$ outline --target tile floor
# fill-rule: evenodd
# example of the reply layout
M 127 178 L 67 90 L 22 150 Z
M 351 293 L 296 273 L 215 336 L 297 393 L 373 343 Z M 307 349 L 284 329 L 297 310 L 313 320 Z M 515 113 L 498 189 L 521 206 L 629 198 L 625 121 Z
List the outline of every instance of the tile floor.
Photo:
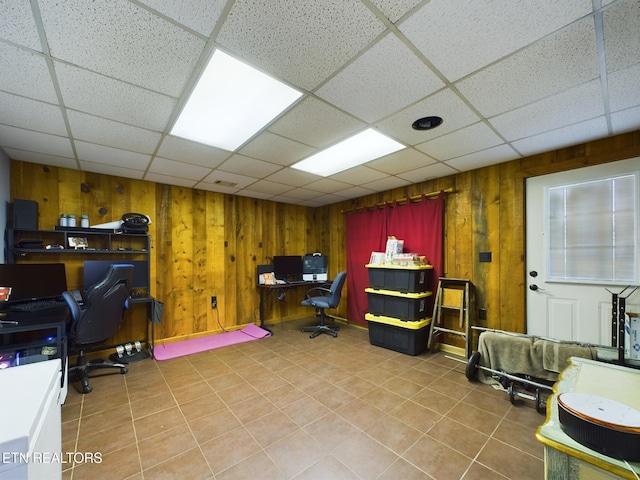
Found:
M 297 479 L 363 480 L 384 479 L 519 479 L 543 479 L 543 447 L 534 438 L 535 428 L 544 422 L 544 416 L 536 412 L 533 402 L 524 399 L 512 406 L 507 395 L 487 385 L 468 382 L 464 374 L 465 364 L 446 358 L 442 352 L 410 356 L 370 345 L 367 330 L 342 324 L 338 338 L 323 334 L 312 340 L 299 327 L 315 323 L 313 318 L 273 326 L 273 337 L 167 361 L 144 360 L 131 365 L 128 374 L 106 374 L 92 380 L 93 392 L 82 396 L 71 386 L 63 411 L 63 452 L 75 452 L 78 465 L 65 464 L 64 480 L 99 479 Z M 100 453 L 101 463 L 89 462 L 87 453 Z

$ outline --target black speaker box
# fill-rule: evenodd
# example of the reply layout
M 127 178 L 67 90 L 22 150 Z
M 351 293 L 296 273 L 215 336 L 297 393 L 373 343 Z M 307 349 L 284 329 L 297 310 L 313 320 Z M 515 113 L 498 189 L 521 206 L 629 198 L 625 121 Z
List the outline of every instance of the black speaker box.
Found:
M 32 200 L 14 199 L 12 206 L 11 216 L 13 228 L 24 229 L 29 229 L 38 230 L 38 203 Z

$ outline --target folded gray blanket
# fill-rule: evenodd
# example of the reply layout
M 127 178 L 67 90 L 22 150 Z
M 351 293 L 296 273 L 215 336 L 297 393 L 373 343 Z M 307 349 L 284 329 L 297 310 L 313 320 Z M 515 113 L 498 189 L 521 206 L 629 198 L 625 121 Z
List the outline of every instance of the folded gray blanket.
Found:
M 592 359 L 596 359 L 597 352 L 595 348 L 575 343 L 555 341 L 521 334 L 514 334 L 502 332 L 484 331 L 479 335 L 478 350 L 481 356 L 479 365 L 496 370 L 501 370 L 512 375 L 525 374 L 536 378 L 556 382 L 559 373 L 567 366 L 568 359 L 573 356 Z M 491 377 L 492 373 L 477 369 L 477 375 L 479 380 L 484 383 L 491 384 L 498 384 L 496 380 Z

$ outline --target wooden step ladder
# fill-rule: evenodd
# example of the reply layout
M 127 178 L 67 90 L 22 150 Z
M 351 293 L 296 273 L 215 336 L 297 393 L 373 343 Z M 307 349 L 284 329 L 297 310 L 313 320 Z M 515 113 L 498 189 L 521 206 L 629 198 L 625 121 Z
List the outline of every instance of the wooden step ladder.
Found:
M 460 336 L 465 339 L 465 349 L 466 357 L 470 359 L 472 346 L 472 335 L 470 313 L 471 315 L 472 295 L 471 282 L 467 279 L 460 279 L 440 277 L 438 281 L 437 293 L 434 302 L 434 309 L 430 329 L 429 337 L 427 346 L 431 351 L 435 347 L 437 335 L 441 332 Z M 443 310 L 458 311 L 458 329 L 446 328 L 443 322 Z

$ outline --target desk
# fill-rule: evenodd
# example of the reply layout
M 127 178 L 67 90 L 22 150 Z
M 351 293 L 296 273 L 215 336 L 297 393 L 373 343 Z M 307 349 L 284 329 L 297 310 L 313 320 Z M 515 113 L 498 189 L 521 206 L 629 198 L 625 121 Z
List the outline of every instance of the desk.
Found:
M 154 297 L 147 295 L 142 295 L 140 296 L 131 296 L 129 300 L 130 304 L 146 304 L 147 308 L 148 321 L 151 323 L 151 336 L 150 341 L 148 337 L 142 340 L 148 345 L 150 350 L 151 356 L 153 359 L 154 341 L 154 331 L 156 303 L 158 303 Z
M 536 430 L 536 438 L 544 445 L 545 467 L 545 478 L 550 480 L 561 479 L 572 480 L 585 479 L 616 479 L 623 478 L 632 479 L 636 478 L 624 462 L 601 454 L 577 442 L 567 435 L 561 428 L 558 417 L 557 397 L 560 393 L 577 391 L 597 395 L 626 404 L 635 408 L 640 409 L 640 371 L 593 360 L 572 357 L 567 368 L 560 375 L 559 380 L 553 387 L 554 393 L 547 402 L 547 415 L 546 422 Z M 637 475 L 640 475 L 640 463 L 630 464 Z
M 15 312 L 5 311 L 0 313 L 0 320 L 7 323 L 0 324 L 0 352 L 14 355 L 12 364 L 16 365 L 44 361 L 57 358 L 61 359 L 62 378 L 61 383 L 62 390 L 61 403 L 65 401 L 67 390 L 66 373 L 67 369 L 67 346 L 66 325 L 70 310 L 65 306 L 37 312 Z M 17 334 L 35 331 L 39 338 L 26 341 L 15 341 Z M 16 352 L 22 352 L 22 362 L 19 356 L 15 357 Z M 47 337 L 55 337 L 50 342 Z
M 332 283 L 329 281 L 302 281 L 298 282 L 284 283 L 271 285 L 259 284 L 260 298 L 259 312 L 260 316 L 260 327 L 268 331 L 273 335 L 272 331 L 265 327 L 264 320 L 264 301 L 267 294 L 271 291 L 283 290 L 301 287 L 305 287 L 307 289 L 311 288 L 315 286 L 320 286 Z

